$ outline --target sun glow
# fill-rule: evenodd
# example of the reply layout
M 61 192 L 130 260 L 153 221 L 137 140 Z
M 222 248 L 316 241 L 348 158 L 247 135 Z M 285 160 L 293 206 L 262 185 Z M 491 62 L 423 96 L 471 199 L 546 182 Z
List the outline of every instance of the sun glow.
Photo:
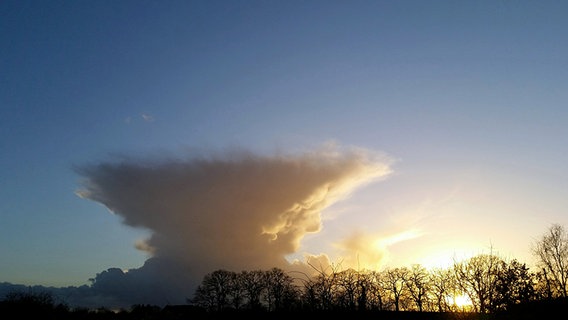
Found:
M 463 294 L 458 294 L 456 295 L 451 295 L 447 296 L 446 300 L 448 304 L 452 306 L 461 311 L 467 311 L 472 310 L 473 306 L 471 299 L 467 295 Z

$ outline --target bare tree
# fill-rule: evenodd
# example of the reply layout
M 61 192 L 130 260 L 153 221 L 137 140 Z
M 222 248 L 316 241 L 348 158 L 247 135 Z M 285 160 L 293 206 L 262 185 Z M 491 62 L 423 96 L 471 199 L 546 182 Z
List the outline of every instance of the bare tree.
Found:
M 371 273 L 367 271 L 365 272 L 359 271 L 356 278 L 357 294 L 357 306 L 358 310 L 363 311 L 373 309 L 375 304 L 375 299 L 373 293 L 374 291 L 379 292 L 376 288 L 376 284 Z
M 262 296 L 266 288 L 266 277 L 265 273 L 261 270 L 254 270 L 252 271 L 242 271 L 239 275 L 240 282 L 244 291 L 244 295 L 247 300 L 247 304 L 249 309 L 262 309 Z
M 430 288 L 429 274 L 427 270 L 422 266 L 418 264 L 413 264 L 408 274 L 406 284 L 408 291 L 418 310 L 418 311 L 422 312 L 427 299 Z
M 401 299 L 403 296 L 403 294 L 407 288 L 406 284 L 410 270 L 406 267 L 400 267 L 398 268 L 393 268 L 387 269 L 383 272 L 384 274 L 383 279 L 385 282 L 385 289 L 389 292 L 396 311 L 401 311 Z
M 447 269 L 437 268 L 430 271 L 429 275 L 431 288 L 430 293 L 431 299 L 435 307 L 434 310 L 441 312 L 446 312 L 451 310 L 450 306 L 448 302 L 448 297 L 455 295 L 456 288 L 454 274 L 451 269 Z
M 382 278 L 384 273 L 376 271 L 370 271 L 368 276 L 370 287 L 368 297 L 369 304 L 371 309 L 376 310 L 384 310 L 385 308 L 384 301 L 385 291 L 385 282 Z
M 335 293 L 337 304 L 339 308 L 348 310 L 353 311 L 357 309 L 357 303 L 359 295 L 359 290 L 358 283 L 359 273 L 353 269 L 348 269 L 338 273 L 336 279 L 336 286 Z
M 268 311 L 277 311 L 285 309 L 290 309 L 296 301 L 297 291 L 293 283 L 293 279 L 281 269 L 277 268 L 273 268 L 266 272 L 265 282 L 266 290 L 266 298 L 268 306 Z
M 228 307 L 232 291 L 234 288 L 234 282 L 235 276 L 234 272 L 220 269 L 204 276 L 202 283 L 197 288 L 193 299 L 189 301 L 210 311 L 220 311 Z
M 501 259 L 493 254 L 480 254 L 464 261 L 454 263 L 453 269 L 456 278 L 457 284 L 462 291 L 467 294 L 472 302 L 475 311 L 483 313 L 487 313 L 491 311 L 496 289 L 497 277 Z
M 310 264 L 313 269 L 317 271 L 318 275 L 310 279 L 306 282 L 304 295 L 308 300 L 311 307 L 316 310 L 330 310 L 334 307 L 335 301 L 338 272 L 336 270 L 337 266 L 329 266 L 330 271 L 322 268 L 319 269 Z
M 539 265 L 542 269 L 542 274 L 548 283 L 552 297 L 568 297 L 568 234 L 562 225 L 557 224 L 553 224 L 543 236 L 540 240 L 536 241 L 533 247 L 533 254 L 537 257 Z

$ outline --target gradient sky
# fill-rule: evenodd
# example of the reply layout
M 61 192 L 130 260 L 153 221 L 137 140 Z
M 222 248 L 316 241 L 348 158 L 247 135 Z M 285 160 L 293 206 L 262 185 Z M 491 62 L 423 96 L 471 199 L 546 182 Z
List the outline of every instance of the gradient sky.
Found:
M 361 263 L 378 268 L 420 263 L 426 266 L 443 266 L 454 259 L 492 251 L 506 258 L 532 263 L 531 245 L 553 222 L 568 226 L 568 26 L 566 1 L 16 1 L 0 1 L 0 255 L 0 282 L 62 286 L 86 284 L 96 274 L 108 268 L 140 268 L 151 254 L 142 242 L 152 236 L 153 224 L 133 219 L 131 207 L 116 215 L 103 205 L 114 196 L 87 197 L 81 191 L 83 178 L 75 168 L 128 159 L 129 164 L 190 156 L 207 157 L 230 150 L 246 149 L 254 158 L 335 150 L 347 150 L 346 164 L 352 154 L 379 155 L 377 164 L 389 164 L 379 179 L 352 189 L 348 196 L 321 207 L 321 226 L 301 236 L 289 259 L 302 259 L 305 254 L 327 254 L 332 261 L 354 262 L 353 248 Z M 359 171 L 335 172 L 339 180 Z

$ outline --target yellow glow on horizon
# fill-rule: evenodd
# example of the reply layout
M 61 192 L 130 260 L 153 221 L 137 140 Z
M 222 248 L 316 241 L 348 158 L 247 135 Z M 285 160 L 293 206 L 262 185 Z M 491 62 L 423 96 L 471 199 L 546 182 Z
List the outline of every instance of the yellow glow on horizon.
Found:
M 438 252 L 433 252 L 427 255 L 421 260 L 420 264 L 426 268 L 435 269 L 433 268 L 440 269 L 447 269 L 453 266 L 454 263 L 462 261 L 464 259 L 457 259 L 453 253 L 446 251 L 440 251 Z
M 468 259 L 480 253 L 480 249 L 471 244 L 466 242 L 455 241 L 450 243 L 427 245 L 414 255 L 415 263 L 418 263 L 428 269 L 447 269 L 453 267 L 454 264 Z

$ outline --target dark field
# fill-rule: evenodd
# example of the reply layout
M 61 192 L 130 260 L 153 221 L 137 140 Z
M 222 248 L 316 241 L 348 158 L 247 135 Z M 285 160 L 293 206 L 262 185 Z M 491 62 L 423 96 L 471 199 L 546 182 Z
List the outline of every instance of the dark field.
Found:
M 268 312 L 234 311 L 211 313 L 188 306 L 168 306 L 161 308 L 148 306 L 127 311 L 114 312 L 109 310 L 67 310 L 63 308 L 48 310 L 30 308 L 18 309 L 12 306 L 0 305 L 0 319 L 54 319 L 63 320 L 67 319 L 96 320 L 114 319 L 119 320 L 161 320 L 204 319 L 287 319 L 293 320 L 304 319 L 344 319 L 348 320 L 361 319 L 408 320 L 510 320 L 549 319 L 559 318 L 559 315 L 565 314 L 568 310 L 565 304 L 552 306 L 546 309 L 536 308 L 524 308 L 514 311 L 495 314 L 484 314 L 469 312 L 424 312 L 404 311 L 344 312 L 321 311 L 313 312 Z

